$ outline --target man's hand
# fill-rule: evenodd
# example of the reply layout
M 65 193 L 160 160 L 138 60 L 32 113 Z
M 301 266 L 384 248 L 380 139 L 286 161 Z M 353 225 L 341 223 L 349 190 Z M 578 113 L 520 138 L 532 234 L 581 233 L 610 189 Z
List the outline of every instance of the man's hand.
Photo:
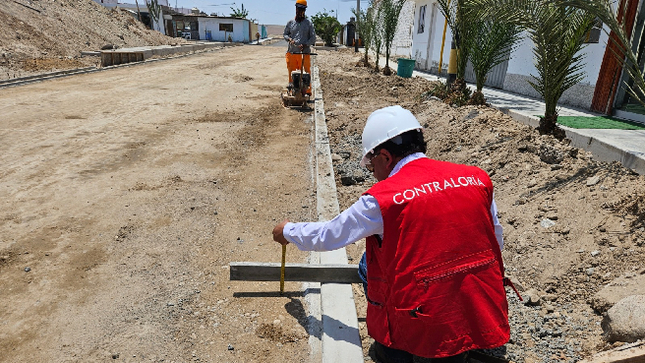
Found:
M 289 44 L 294 45 L 295 45 L 295 40 L 294 39 L 290 39 Z
M 298 46 L 301 51 L 303 51 L 304 47 L 304 46 L 305 45 L 301 44 Z
M 283 234 L 283 231 L 284 227 L 289 221 L 285 219 L 284 221 L 274 227 L 273 232 L 272 230 L 274 240 L 282 245 L 286 245 L 289 243 L 286 239 Z

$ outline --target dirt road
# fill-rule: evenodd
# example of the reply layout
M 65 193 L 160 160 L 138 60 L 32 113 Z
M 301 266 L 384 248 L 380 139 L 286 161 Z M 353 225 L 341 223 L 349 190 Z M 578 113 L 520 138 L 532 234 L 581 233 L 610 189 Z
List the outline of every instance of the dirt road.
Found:
M 308 360 L 309 351 L 305 323 L 304 298 L 296 292 L 280 298 L 277 283 L 228 282 L 228 263 L 232 261 L 280 262 L 280 247 L 269 239 L 272 226 L 286 216 L 296 220 L 315 218 L 315 197 L 312 193 L 310 114 L 286 110 L 279 104 L 278 95 L 286 80 L 283 48 L 245 46 L 0 90 L 0 322 L 0 362 L 59 362 L 124 361 L 292 362 Z M 306 255 L 294 252 L 286 255 L 289 262 L 302 262 Z M 300 285 L 287 283 L 286 291 L 297 291 Z
M 242 46 L 196 55 L 0 90 L 0 329 L 0 362 L 77 362 L 112 361 L 297 362 L 310 361 L 305 297 L 299 284 L 286 284 L 287 296 L 277 295 L 278 283 L 228 282 L 229 261 L 279 262 L 281 248 L 270 239 L 271 228 L 285 217 L 297 222 L 317 218 L 312 175 L 312 126 L 310 114 L 283 109 L 277 97 L 285 82 L 284 47 Z M 356 65 L 359 57 L 351 51 L 317 50 L 317 56 L 340 207 L 345 209 L 376 181 L 370 173 L 359 167 L 361 130 L 368 115 L 377 108 L 398 104 L 410 109 L 424 125 L 429 157 L 480 166 L 491 175 L 504 235 L 505 268 L 526 298 L 523 303 L 509 290 L 511 340 L 495 354 L 517 363 L 573 362 L 621 344 L 602 341 L 601 315 L 617 300 L 640 290 L 645 260 L 645 178 L 615 163 L 596 162 L 591 154 L 538 132 L 489 107 L 453 107 L 423 95 L 432 86 L 422 78 L 387 77 Z M 361 287 L 354 286 L 366 361 L 371 341 L 364 324 L 366 306 Z M 364 249 L 364 240 L 347 247 L 349 260 L 356 264 Z M 289 247 L 288 262 L 303 262 L 306 256 Z

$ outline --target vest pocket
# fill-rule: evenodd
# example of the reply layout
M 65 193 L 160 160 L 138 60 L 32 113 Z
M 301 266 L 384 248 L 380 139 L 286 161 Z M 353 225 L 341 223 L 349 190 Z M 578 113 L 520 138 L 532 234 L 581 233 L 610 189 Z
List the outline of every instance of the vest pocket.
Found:
M 461 256 L 452 260 L 426 267 L 414 272 L 416 287 L 408 292 L 416 297 L 404 305 L 395 306 L 391 309 L 390 328 L 391 338 L 400 348 L 421 356 L 448 356 L 460 353 L 464 348 L 469 349 L 488 347 L 491 342 L 499 340 L 497 336 L 498 326 L 508 319 L 505 314 L 505 293 L 503 289 L 499 264 L 493 251 L 490 249 Z M 489 340 L 489 329 L 495 330 L 495 337 Z
M 427 290 L 431 284 L 437 283 L 443 280 L 455 278 L 459 275 L 464 274 L 470 274 L 475 272 L 480 269 L 484 269 L 491 264 L 496 263 L 496 258 L 494 252 L 490 249 L 462 256 L 452 260 L 424 268 L 414 272 L 414 276 L 418 287 Z

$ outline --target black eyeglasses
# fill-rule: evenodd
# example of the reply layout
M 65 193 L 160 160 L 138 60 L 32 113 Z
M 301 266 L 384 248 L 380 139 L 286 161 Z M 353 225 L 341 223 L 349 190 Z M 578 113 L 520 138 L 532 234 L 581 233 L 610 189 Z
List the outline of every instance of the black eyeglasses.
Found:
M 368 156 L 367 162 L 365 164 L 366 169 L 371 172 L 374 172 L 374 166 L 372 165 L 372 161 L 376 156 L 380 155 L 380 150 L 377 152 L 375 152 L 371 153 L 371 156 Z

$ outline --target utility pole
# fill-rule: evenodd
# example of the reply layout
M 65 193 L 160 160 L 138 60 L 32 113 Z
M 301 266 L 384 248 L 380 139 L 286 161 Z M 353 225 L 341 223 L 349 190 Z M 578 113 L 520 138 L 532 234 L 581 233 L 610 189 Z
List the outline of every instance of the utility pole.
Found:
M 356 14 L 355 25 L 354 41 L 355 45 L 355 52 L 359 52 L 359 44 L 358 27 L 360 16 L 360 0 L 357 0 Z

